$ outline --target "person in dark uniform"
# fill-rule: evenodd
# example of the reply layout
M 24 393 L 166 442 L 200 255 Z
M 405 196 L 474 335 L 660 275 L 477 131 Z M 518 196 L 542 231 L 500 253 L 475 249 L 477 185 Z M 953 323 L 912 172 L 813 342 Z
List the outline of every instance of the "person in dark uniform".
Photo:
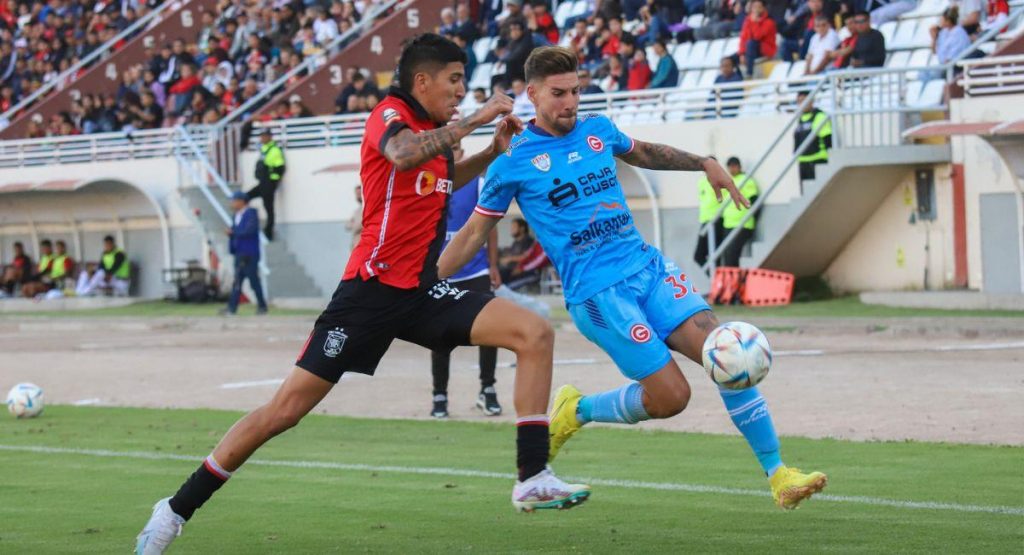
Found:
M 493 229 L 487 243 L 465 267 L 448 279 L 459 289 L 488 293 L 502 283 L 498 265 L 497 230 Z M 497 348 L 482 345 L 479 349 L 479 376 L 481 387 L 475 406 L 489 416 L 499 416 L 502 411 L 494 385 L 497 356 Z M 445 245 L 471 216 L 476 206 L 483 183 L 479 175 L 453 194 L 449 204 Z M 448 388 L 451 351 L 435 350 L 431 354 L 431 368 L 433 380 L 433 404 L 431 415 L 436 418 L 448 418 Z M 456 162 L 463 158 L 462 145 L 456 145 L 453 149 Z
M 291 372 L 269 402 L 239 420 L 174 496 L 158 502 L 136 542 L 137 553 L 162 553 L 192 516 L 262 444 L 295 425 L 327 395 L 345 372 L 372 374 L 394 339 L 406 340 L 433 350 L 449 350 L 458 345 L 484 345 L 506 348 L 517 354 L 514 402 L 516 413 L 518 482 L 513 486 L 512 503 L 518 511 L 573 507 L 589 498 L 590 486 L 564 483 L 547 466 L 549 447 L 547 409 L 552 376 L 553 330 L 545 320 L 505 299 L 461 289 L 438 277 L 437 262 L 444 237 L 446 209 L 451 192 L 479 174 L 508 147 L 523 123 L 511 115 L 513 99 L 498 93 L 475 113 L 447 126 L 465 94 L 464 52 L 453 43 L 435 34 L 422 34 L 408 41 L 398 61 L 398 83 L 369 115 L 361 148 L 361 177 L 365 205 L 363 231 L 332 300 L 316 322 Z M 451 150 L 464 136 L 500 117 L 492 143 L 486 150 L 456 163 Z
M 246 193 L 246 200 L 250 201 L 255 198 L 261 198 L 267 215 L 267 219 L 264 232 L 268 240 L 273 240 L 275 220 L 275 212 L 274 205 L 276 192 L 285 173 L 285 162 L 283 151 L 273 139 L 271 130 L 265 127 L 260 133 L 260 157 L 257 162 L 255 172 L 257 186 Z

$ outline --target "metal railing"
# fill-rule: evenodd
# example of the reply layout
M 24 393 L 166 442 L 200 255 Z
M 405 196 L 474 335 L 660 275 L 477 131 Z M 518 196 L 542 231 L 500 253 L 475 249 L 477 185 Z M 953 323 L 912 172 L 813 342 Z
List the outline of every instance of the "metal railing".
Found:
M 978 96 L 1024 92 L 1024 55 L 1013 55 L 960 61 L 958 65 L 964 68 L 963 72 L 957 80 L 958 84 L 963 87 L 966 96 Z
M 96 60 L 109 55 L 118 42 L 133 35 L 137 32 L 162 19 L 163 15 L 172 10 L 180 9 L 184 4 L 180 2 L 167 1 L 163 3 L 158 7 L 137 20 L 77 63 L 69 68 L 0 115 L 0 129 L 5 128 L 19 112 L 32 104 L 39 98 L 47 94 L 54 89 L 61 90 L 66 86 L 73 83 L 78 72 L 84 68 L 88 67 Z
M 11 141 L 0 141 L 0 168 L 35 166 L 168 157 L 173 155 L 176 130 L 169 128 L 148 130 L 139 130 L 128 133 L 120 132 L 60 137 L 52 137 Z M 187 131 L 198 144 L 206 144 L 210 129 L 206 126 L 192 126 Z
M 222 203 L 230 198 L 233 193 L 229 185 L 219 173 L 209 159 L 207 153 L 195 139 L 190 130 L 181 125 L 173 129 L 174 135 L 174 155 L 179 164 L 179 168 L 190 175 L 192 183 L 196 185 L 215 211 L 224 225 L 229 228 L 233 225 L 233 219 L 224 208 Z M 261 255 L 259 265 L 260 272 L 264 278 L 264 289 L 269 298 L 269 284 L 265 278 L 270 275 L 270 269 L 266 262 L 265 250 L 268 240 L 264 233 L 260 231 L 259 237 Z M 211 190 L 208 181 L 212 181 L 222 197 L 220 198 Z

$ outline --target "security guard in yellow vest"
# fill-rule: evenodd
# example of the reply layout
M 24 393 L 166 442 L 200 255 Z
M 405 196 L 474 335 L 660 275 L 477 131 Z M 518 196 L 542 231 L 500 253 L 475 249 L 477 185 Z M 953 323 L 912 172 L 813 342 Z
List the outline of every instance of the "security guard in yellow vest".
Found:
M 832 146 L 832 131 L 831 122 L 827 114 L 814 107 L 812 102 L 808 102 L 802 113 L 794 134 L 794 146 L 795 152 L 811 133 L 816 133 L 817 140 L 812 139 L 798 157 L 801 181 L 814 179 L 815 175 L 814 165 L 828 162 L 828 151 Z M 803 103 L 807 96 L 807 91 L 800 91 L 797 96 L 797 105 Z
M 264 232 L 268 239 L 272 241 L 275 221 L 274 198 L 276 191 L 285 172 L 285 158 L 282 150 L 273 139 L 271 130 L 265 127 L 260 134 L 260 157 L 256 164 L 255 175 L 257 186 L 247 192 L 246 196 L 247 202 L 257 197 L 262 199 L 264 208 L 267 214 L 267 219 Z
M 702 229 L 706 223 L 713 221 L 714 234 L 716 245 L 720 245 L 724 236 L 724 228 L 722 224 L 722 218 L 717 215 L 723 203 L 729 202 L 728 196 L 724 196 L 721 202 L 717 199 L 714 191 L 706 175 L 702 175 L 698 182 L 699 216 L 699 224 Z M 694 259 L 701 268 L 706 263 L 711 249 L 711 226 L 701 235 L 699 235 L 694 255 Z M 713 156 L 708 156 L 713 160 L 718 160 Z
M 743 220 L 752 208 L 737 207 L 733 202 L 727 202 L 722 215 L 722 222 L 726 236 L 738 227 L 742 227 L 737 235 L 727 247 L 723 254 L 722 265 L 730 267 L 738 267 L 741 253 L 744 247 L 752 239 L 756 222 L 753 214 L 745 223 Z M 727 168 L 741 194 L 753 204 L 757 199 L 759 192 L 757 184 L 752 177 L 748 179 L 746 174 L 742 170 L 740 160 L 736 157 L 730 157 L 727 162 Z

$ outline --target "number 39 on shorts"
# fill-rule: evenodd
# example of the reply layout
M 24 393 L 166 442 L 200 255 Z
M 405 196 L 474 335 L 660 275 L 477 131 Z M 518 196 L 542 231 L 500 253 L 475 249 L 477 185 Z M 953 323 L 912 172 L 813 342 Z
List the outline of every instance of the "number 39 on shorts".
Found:
M 692 287 L 688 289 L 686 282 L 686 277 L 685 273 L 680 273 L 678 276 L 674 275 L 670 275 L 663 280 L 673 286 L 675 291 L 674 298 L 677 299 L 681 299 L 689 293 Z

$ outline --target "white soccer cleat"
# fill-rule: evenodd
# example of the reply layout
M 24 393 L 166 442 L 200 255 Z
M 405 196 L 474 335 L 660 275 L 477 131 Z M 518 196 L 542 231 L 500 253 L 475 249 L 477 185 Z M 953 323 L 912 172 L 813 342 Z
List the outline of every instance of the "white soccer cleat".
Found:
M 181 534 L 182 528 L 185 523 L 185 519 L 173 512 L 169 504 L 169 497 L 157 502 L 154 506 L 152 515 L 142 531 L 137 537 L 137 542 L 135 551 L 136 555 L 158 555 L 163 553 L 173 540 Z
M 558 478 L 549 467 L 523 482 L 517 482 L 513 488 L 512 503 L 518 512 L 532 512 L 539 509 L 558 509 L 567 510 L 581 504 L 588 499 L 591 489 L 589 485 L 577 484 L 569 484 Z

